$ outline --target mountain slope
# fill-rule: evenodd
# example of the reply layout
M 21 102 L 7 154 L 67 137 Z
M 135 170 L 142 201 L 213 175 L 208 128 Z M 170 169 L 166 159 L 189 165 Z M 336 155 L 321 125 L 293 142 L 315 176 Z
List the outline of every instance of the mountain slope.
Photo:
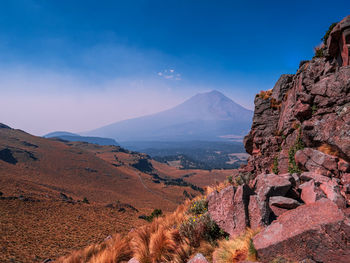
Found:
M 70 141 L 72 142 L 77 141 L 84 142 L 101 145 L 113 145 L 118 146 L 118 144 L 114 139 L 108 138 L 98 137 L 80 136 L 80 135 L 68 132 L 60 131 L 55 131 L 57 132 L 52 132 L 42 137 L 47 138 L 58 138 L 66 141 Z
M 119 141 L 130 141 L 171 140 L 175 141 L 184 140 L 219 140 L 222 136 L 235 135 L 244 136 L 250 128 L 253 113 L 232 101 L 221 93 L 216 91 L 206 93 L 198 94 L 181 104 L 171 109 L 155 114 L 137 118 L 114 123 L 86 133 L 81 133 L 84 135 L 114 138 Z

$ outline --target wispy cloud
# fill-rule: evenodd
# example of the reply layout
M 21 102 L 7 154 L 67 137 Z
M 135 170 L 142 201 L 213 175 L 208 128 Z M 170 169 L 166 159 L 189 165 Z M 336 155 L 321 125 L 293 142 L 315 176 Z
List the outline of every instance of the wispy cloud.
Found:
M 157 73 L 158 76 L 165 79 L 169 80 L 173 80 L 178 81 L 182 80 L 181 75 L 180 73 L 175 72 L 175 70 L 171 68 L 169 69 L 164 69 L 164 70 Z

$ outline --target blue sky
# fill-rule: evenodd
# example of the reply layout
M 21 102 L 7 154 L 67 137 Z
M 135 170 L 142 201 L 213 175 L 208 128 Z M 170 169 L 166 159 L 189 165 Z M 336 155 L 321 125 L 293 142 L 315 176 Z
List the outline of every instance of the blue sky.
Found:
M 271 88 L 282 73 L 295 73 L 301 60 L 313 58 L 313 48 L 321 43 L 321 39 L 330 24 L 350 14 L 349 1 L 258 1 L 190 0 L 162 1 L 130 0 L 126 1 L 58 0 L 2 0 L 0 12 L 0 89 L 4 101 L 0 107 L 0 121 L 39 135 L 54 130 L 66 130 L 75 132 L 92 129 L 112 122 L 155 112 L 174 106 L 196 93 L 217 89 L 245 107 L 253 109 L 254 93 Z

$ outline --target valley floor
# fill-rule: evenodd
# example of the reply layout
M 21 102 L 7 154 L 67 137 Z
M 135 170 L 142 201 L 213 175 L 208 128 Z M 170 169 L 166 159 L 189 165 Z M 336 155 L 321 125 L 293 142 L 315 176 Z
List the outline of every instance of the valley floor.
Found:
M 16 200 L 0 200 L 0 262 L 4 263 L 9 262 L 19 262 L 23 263 L 30 262 L 41 262 L 48 258 L 54 259 L 66 254 L 73 250 L 82 248 L 92 243 L 100 243 L 108 236 L 114 233 L 126 233 L 134 227 L 142 225 L 145 221 L 138 219 L 136 212 L 130 211 L 118 212 L 118 209 L 105 207 L 100 205 L 86 204 L 81 203 L 73 204 L 61 201 L 43 200 L 39 202 Z

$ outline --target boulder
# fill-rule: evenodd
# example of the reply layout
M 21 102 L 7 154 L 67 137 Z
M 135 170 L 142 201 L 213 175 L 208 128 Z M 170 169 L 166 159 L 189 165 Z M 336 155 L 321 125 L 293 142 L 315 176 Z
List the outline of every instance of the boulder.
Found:
M 329 199 L 338 205 L 339 208 L 345 208 L 346 206 L 346 202 L 344 198 L 341 194 L 340 191 L 340 187 L 336 181 L 336 180 L 334 177 L 333 179 L 327 182 L 322 183 L 320 186 L 320 188 L 324 193 L 327 197 Z
M 301 189 L 301 200 L 306 204 L 310 204 L 316 202 L 316 201 L 326 197 L 320 189 L 315 186 L 315 181 L 313 180 L 311 180 L 299 186 L 299 189 Z
M 270 207 L 273 206 L 286 209 L 293 209 L 301 205 L 300 204 L 297 200 L 296 200 L 289 198 L 280 196 L 270 197 L 269 203 Z
M 250 196 L 251 195 L 255 193 L 250 189 L 248 185 L 242 185 L 238 187 L 234 197 L 234 209 L 233 214 L 234 228 L 232 229 L 228 232 L 226 233 L 229 233 L 231 237 L 236 237 L 240 235 L 249 225 L 249 219 L 248 208 Z
M 212 219 L 226 232 L 232 237 L 238 236 L 242 232 L 249 226 L 248 206 L 249 202 L 249 198 L 253 193 L 253 192 L 248 185 L 243 185 L 238 187 L 236 191 L 234 187 L 230 186 L 226 188 L 219 192 L 215 192 L 211 193 L 208 197 L 208 211 Z
M 291 198 L 284 197 L 280 196 L 270 197 L 269 204 L 270 208 L 276 217 L 277 217 L 289 210 L 297 207 L 301 204 L 299 202 Z
M 298 101 L 295 106 L 294 110 L 294 114 L 299 120 L 303 120 L 307 119 L 311 116 L 312 112 L 311 106 L 309 104 L 305 104 L 300 101 Z
M 259 201 L 258 196 L 256 195 L 251 195 L 250 198 L 248 209 L 250 226 L 253 230 L 264 227 L 269 223 L 270 219 L 270 215 L 271 211 L 266 201 Z
M 291 181 L 293 180 L 291 175 L 287 174 L 282 175 L 268 174 L 261 174 L 257 176 L 256 181 L 256 191 L 259 199 L 262 201 L 266 200 L 270 197 L 275 196 L 284 196 L 290 189 L 292 185 Z
M 192 259 L 187 262 L 189 263 L 209 263 L 203 255 L 199 253 L 197 253 Z
M 319 184 L 330 181 L 331 179 L 328 177 L 318 174 L 314 172 L 303 172 L 305 173 L 301 173 L 300 178 L 301 180 L 306 181 L 314 180 L 315 183 Z
M 283 214 L 269 226 L 253 238 L 253 243 L 258 255 L 258 259 L 263 262 L 269 262 L 278 257 L 284 257 L 294 261 L 300 261 L 308 258 L 318 262 L 327 262 L 348 263 L 350 256 L 350 221 L 338 207 L 335 203 L 327 199 L 323 199 L 311 204 L 300 206 Z
M 229 234 L 235 228 L 234 215 L 234 209 L 235 211 L 234 202 L 235 189 L 232 185 L 218 192 L 214 191 L 207 197 L 208 203 L 208 211 L 211 217 L 218 225 L 222 229 Z
M 295 160 L 298 166 L 305 170 L 316 173 L 324 175 L 329 175 L 329 176 L 338 174 L 338 158 L 324 153 L 320 151 L 310 148 L 305 148 L 305 149 L 297 151 L 295 155 Z

